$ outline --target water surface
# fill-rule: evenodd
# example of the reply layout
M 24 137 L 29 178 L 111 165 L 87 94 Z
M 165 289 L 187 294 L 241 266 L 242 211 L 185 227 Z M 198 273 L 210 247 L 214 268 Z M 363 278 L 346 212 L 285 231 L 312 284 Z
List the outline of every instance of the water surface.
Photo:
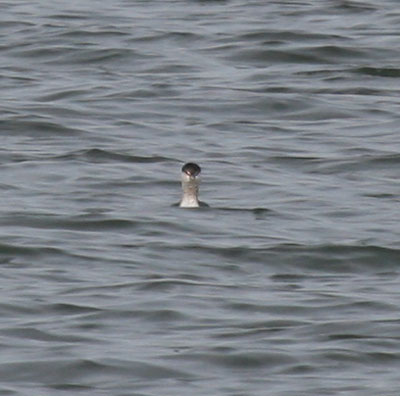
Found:
M 1 268 L 0 335 L 0 395 L 64 394 L 85 395 L 319 395 L 395 396 L 399 394 L 400 341 L 399 292 L 400 232 L 398 168 L 400 164 L 399 103 L 400 52 L 398 47 L 400 14 L 395 1 L 242 1 L 81 1 L 2 2 L 0 6 L 0 74 L 1 78 L 0 149 L 0 260 Z M 202 165 L 201 199 L 211 206 L 203 210 L 183 210 L 173 206 L 180 198 L 179 172 L 183 162 L 194 161 Z

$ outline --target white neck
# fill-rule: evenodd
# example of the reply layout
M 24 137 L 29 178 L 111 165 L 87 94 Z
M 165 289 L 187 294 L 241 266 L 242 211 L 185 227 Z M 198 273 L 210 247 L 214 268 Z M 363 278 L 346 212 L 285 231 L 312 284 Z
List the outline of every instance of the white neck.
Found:
M 198 194 L 199 188 L 199 184 L 198 180 L 185 180 L 185 178 L 182 178 L 182 186 L 183 192 L 182 199 L 179 206 L 185 208 L 195 208 L 199 207 Z

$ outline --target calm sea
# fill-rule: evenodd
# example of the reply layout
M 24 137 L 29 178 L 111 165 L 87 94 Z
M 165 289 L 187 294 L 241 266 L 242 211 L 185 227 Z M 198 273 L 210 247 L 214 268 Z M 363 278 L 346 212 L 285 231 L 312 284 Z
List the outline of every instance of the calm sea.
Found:
M 398 1 L 329 0 L 325 1 L 207 0 L 11 1 L 0 2 L 0 396 L 104 395 L 111 396 L 398 396 L 400 392 L 400 179 L 400 13 Z M 201 197 L 211 208 L 187 210 L 171 206 L 180 200 L 180 167 L 191 160 L 202 165 Z

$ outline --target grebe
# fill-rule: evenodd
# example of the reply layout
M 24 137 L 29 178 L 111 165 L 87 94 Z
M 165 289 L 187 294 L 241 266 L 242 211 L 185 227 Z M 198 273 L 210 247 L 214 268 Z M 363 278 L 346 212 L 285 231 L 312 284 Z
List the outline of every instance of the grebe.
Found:
M 201 170 L 200 166 L 195 163 L 186 163 L 182 168 L 182 179 L 181 177 L 183 194 L 179 206 L 183 208 L 190 208 L 207 207 L 208 205 L 198 200 L 199 187 L 200 181 L 200 176 Z

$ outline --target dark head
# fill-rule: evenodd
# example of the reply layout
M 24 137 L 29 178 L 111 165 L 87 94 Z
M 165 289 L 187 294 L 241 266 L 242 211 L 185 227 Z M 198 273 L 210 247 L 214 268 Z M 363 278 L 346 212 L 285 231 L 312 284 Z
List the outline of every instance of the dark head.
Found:
M 200 166 L 195 163 L 186 163 L 182 168 L 182 172 L 191 178 L 195 178 L 196 177 L 200 174 L 201 170 Z

